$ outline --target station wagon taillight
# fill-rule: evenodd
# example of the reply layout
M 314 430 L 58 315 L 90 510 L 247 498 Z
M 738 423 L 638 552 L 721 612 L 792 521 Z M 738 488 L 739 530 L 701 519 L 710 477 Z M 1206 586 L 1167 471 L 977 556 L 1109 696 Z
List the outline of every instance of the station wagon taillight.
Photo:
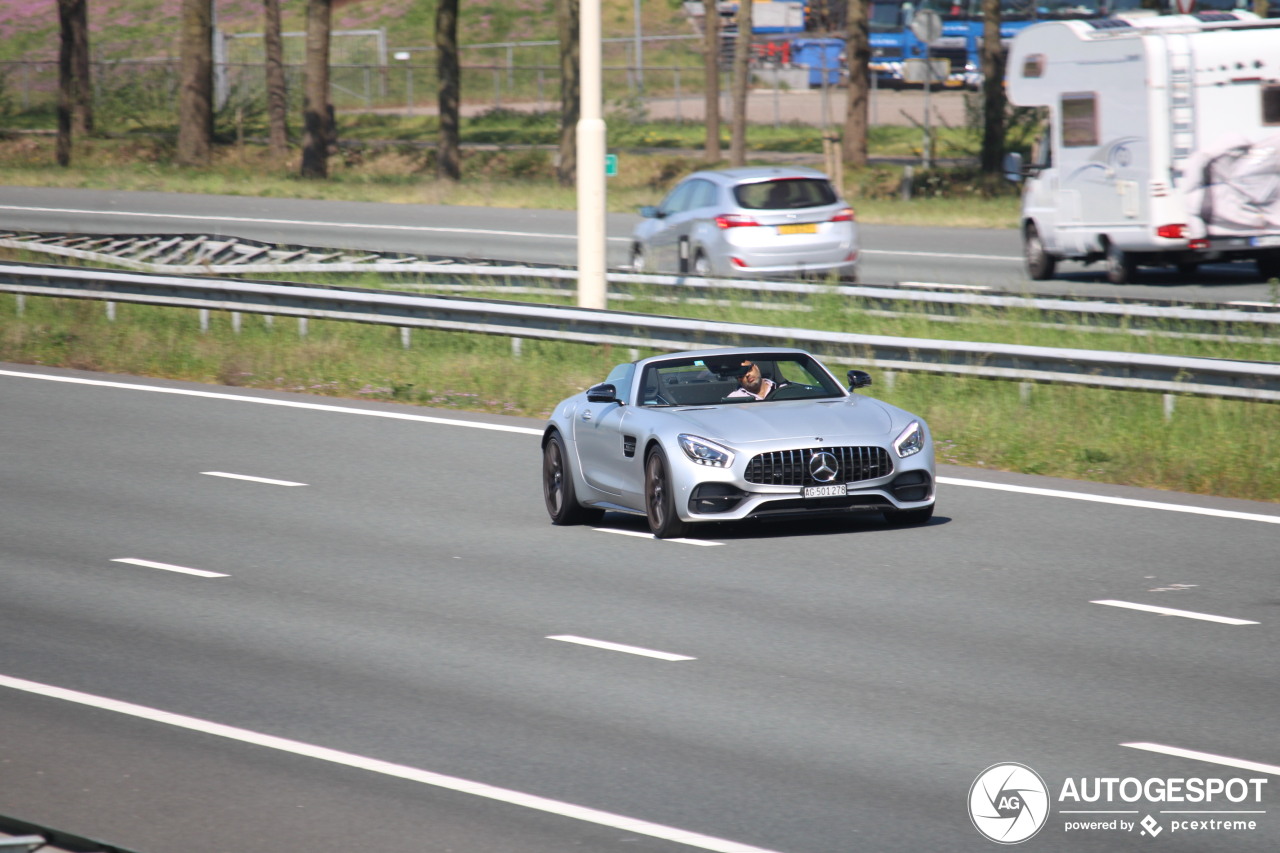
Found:
M 834 222 L 855 221 L 856 217 L 853 208 L 846 207 L 835 214 L 830 221 Z
M 722 229 L 726 229 L 738 227 L 753 227 L 760 224 L 751 217 L 738 214 L 722 214 L 715 217 L 714 221 L 718 228 Z

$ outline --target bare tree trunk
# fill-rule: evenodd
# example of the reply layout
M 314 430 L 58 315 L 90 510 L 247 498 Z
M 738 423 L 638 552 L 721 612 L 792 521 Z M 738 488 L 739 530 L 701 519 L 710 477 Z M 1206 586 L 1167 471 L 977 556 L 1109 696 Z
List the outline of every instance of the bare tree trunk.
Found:
M 437 162 L 437 178 L 454 181 L 460 180 L 460 77 L 457 36 L 458 12 L 459 0 L 439 0 L 436 13 L 436 34 L 439 120 L 440 128 L 439 146 Z
M 213 85 L 212 36 L 212 0 L 183 0 L 177 160 L 183 166 L 206 167 L 210 161 L 213 124 L 212 97 Z
M 75 98 L 75 80 L 73 70 L 73 22 L 74 12 L 73 8 L 77 0 L 58 0 L 58 6 L 60 33 L 59 50 L 59 86 L 57 108 L 56 162 L 60 166 L 66 167 L 71 164 L 72 144 L 72 111 Z
M 559 153 L 557 176 L 559 184 L 566 187 L 576 184 L 577 126 L 581 114 L 579 0 L 558 0 L 559 22 L 559 49 L 561 77 L 561 119 Z
M 733 62 L 733 88 L 732 97 L 734 110 L 731 128 L 730 162 L 731 166 L 744 166 L 746 160 L 747 105 L 750 86 L 750 65 L 752 45 L 753 16 L 752 11 L 754 2 L 740 2 L 738 7 L 737 22 L 738 29 Z
M 266 86 L 270 153 L 274 159 L 284 159 L 288 154 L 287 111 L 287 88 L 284 68 L 281 23 L 280 0 L 263 0 L 264 23 L 265 80 Z
M 306 77 L 304 90 L 303 119 L 304 130 L 301 177 L 323 179 L 328 177 L 328 158 L 330 145 L 333 141 L 333 119 L 329 96 L 329 67 L 332 0 L 307 0 Z
M 87 4 L 86 0 L 73 0 L 70 21 L 72 33 L 72 68 L 75 86 L 72 118 L 74 134 L 81 135 L 91 134 L 94 126 Z
M 870 63 L 871 54 L 869 35 L 870 0 L 847 0 L 847 9 L 845 19 L 846 58 L 848 74 L 846 110 L 842 144 L 842 157 L 848 166 L 862 168 L 868 164 L 869 97 Z
M 706 131 L 705 158 L 710 163 L 718 162 L 721 158 L 720 123 L 720 79 L 719 75 L 720 47 L 720 24 L 717 0 L 704 0 L 704 13 L 705 125 Z
M 983 104 L 984 126 L 981 150 L 981 168 L 984 173 L 995 175 L 1001 173 L 1005 130 L 1004 121 L 1006 100 L 1003 85 L 1005 57 L 1000 38 L 1000 0 L 983 0 L 982 6 L 984 23 L 981 56 L 981 68 L 983 76 Z

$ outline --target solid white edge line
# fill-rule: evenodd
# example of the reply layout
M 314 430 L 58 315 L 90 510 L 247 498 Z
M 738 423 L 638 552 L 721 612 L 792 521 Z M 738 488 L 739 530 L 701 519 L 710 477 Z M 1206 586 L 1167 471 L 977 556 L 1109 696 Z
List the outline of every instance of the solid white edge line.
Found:
M 1096 604 L 1153 613 L 1161 615 L 1167 615 L 1238 626 L 1247 625 L 1256 625 L 1261 623 L 1253 621 L 1164 607 L 1114 600 L 1096 600 L 1089 602 Z
M 774 851 L 538 796 L 420 769 L 155 709 L 122 701 L 52 686 L 0 674 L 0 686 L 109 711 L 244 743 L 475 796 L 637 834 L 670 841 L 717 853 L 779 853 Z
M 1142 750 L 1178 757 L 1207 762 L 1276 776 L 1280 776 L 1280 766 L 1250 761 L 1177 747 L 1148 742 L 1131 742 L 1119 744 L 1124 747 Z
M 543 430 L 538 429 L 494 424 L 405 413 L 380 411 L 301 401 L 281 400 L 201 390 L 163 387 L 113 381 L 29 373 L 5 370 L 0 370 L 0 375 L 103 387 L 233 401 L 300 409 L 369 416 L 401 420 L 459 426 L 540 436 Z
M 162 387 L 112 381 L 50 375 L 7 370 L 0 370 L 0 376 L 31 379 L 197 397 L 295 408 L 473 428 L 540 436 L 543 430 L 537 428 L 519 427 L 396 412 L 388 412 L 306 402 L 263 398 L 217 392 Z M 937 478 L 937 483 L 1119 505 L 1204 515 L 1208 516 L 1280 524 L 1280 516 L 1238 512 L 1157 502 L 1143 501 L 1082 493 L 993 483 L 942 476 Z
M 632 646 L 571 635 L 554 635 L 546 637 L 546 639 L 561 641 L 600 649 L 620 652 L 670 661 L 678 661 L 697 660 L 693 657 Z
M 229 577 L 229 575 L 220 573 L 135 558 L 116 558 L 111 561 L 126 564 L 207 578 L 214 578 Z
M 1280 524 L 1280 515 L 1270 515 L 1240 512 L 1151 501 L 1139 500 L 1059 490 L 1020 486 L 948 477 L 938 477 L 936 482 L 947 485 L 953 485 L 1085 501 L 1139 508 L 1204 515 L 1215 517 Z
M 225 472 L 211 471 L 200 472 L 204 475 L 247 481 L 256 483 L 274 485 L 288 487 L 300 487 L 308 485 L 304 483 L 237 474 Z

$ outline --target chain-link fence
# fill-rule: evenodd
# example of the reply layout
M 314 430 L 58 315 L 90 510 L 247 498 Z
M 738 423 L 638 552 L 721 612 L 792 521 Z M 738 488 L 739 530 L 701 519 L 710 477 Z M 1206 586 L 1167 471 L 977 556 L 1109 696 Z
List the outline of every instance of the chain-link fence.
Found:
M 382 30 L 344 32 L 334 39 L 330 65 L 331 97 L 336 110 L 435 111 L 439 85 L 433 46 L 389 50 Z M 560 100 L 560 71 L 557 41 L 468 45 L 460 48 L 462 110 L 466 115 L 498 108 L 556 110 Z M 605 102 L 642 110 L 644 98 L 691 99 L 702 97 L 703 77 L 700 40 L 692 36 L 648 37 L 641 46 L 628 39 L 605 39 L 603 82 Z M 140 115 L 147 112 L 176 113 L 180 61 L 176 56 L 150 59 L 96 59 L 90 66 L 96 110 Z M 260 33 L 225 36 L 215 52 L 215 93 L 218 107 L 234 106 L 251 111 L 265 111 L 264 44 Z M 56 60 L 0 61 L 0 86 L 17 111 L 54 109 L 58 92 L 58 70 Z M 293 102 L 299 102 L 304 78 L 304 40 L 299 33 L 288 33 L 283 40 L 287 85 Z M 634 59 L 642 50 L 646 65 L 638 65 Z

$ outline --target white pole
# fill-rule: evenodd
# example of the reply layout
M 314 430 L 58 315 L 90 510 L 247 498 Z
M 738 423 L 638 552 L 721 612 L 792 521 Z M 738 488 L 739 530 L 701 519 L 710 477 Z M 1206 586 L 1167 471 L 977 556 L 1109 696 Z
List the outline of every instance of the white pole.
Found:
M 634 49 L 638 90 L 640 96 L 644 95 L 643 48 L 641 6 L 641 0 L 634 0 Z
M 603 310 L 607 303 L 606 279 L 605 176 L 606 126 L 602 116 L 602 36 L 600 0 L 583 0 L 580 4 L 580 118 L 576 127 L 577 157 L 578 246 L 578 307 Z

